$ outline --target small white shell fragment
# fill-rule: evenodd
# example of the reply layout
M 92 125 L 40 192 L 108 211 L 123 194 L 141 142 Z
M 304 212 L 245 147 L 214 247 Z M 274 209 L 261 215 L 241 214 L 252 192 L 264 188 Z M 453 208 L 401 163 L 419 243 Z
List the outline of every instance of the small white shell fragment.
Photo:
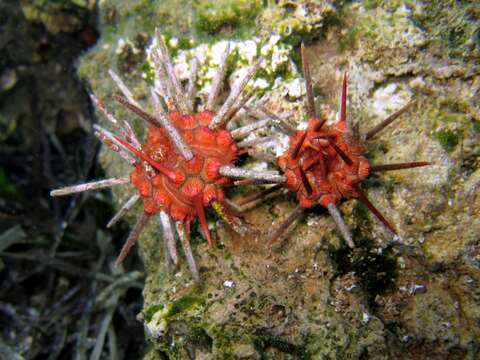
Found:
M 226 280 L 225 282 L 224 280 L 223 286 L 226 288 L 231 288 L 235 287 L 235 285 L 234 281 L 230 280 Z

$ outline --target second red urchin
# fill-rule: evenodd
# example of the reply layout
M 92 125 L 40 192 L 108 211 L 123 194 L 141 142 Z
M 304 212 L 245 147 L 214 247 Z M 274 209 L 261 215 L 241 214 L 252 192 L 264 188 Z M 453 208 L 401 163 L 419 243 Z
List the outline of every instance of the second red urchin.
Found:
M 289 135 L 289 144 L 287 150 L 275 160 L 285 176 L 283 183 L 272 188 L 276 189 L 284 187 L 295 193 L 298 203 L 297 208 L 287 216 L 286 220 L 270 233 L 270 241 L 274 240 L 297 218 L 302 214 L 303 210 L 319 205 L 328 209 L 348 245 L 353 248 L 354 243 L 350 230 L 343 220 L 337 205 L 344 199 L 356 199 L 363 203 L 392 233 L 396 234 L 395 228 L 368 199 L 362 189 L 362 183 L 372 172 L 376 172 L 411 168 L 430 165 L 430 162 L 414 162 L 383 165 L 372 165 L 365 156 L 365 143 L 409 109 L 412 103 L 405 106 L 393 114 L 362 136 L 353 129 L 352 122 L 347 120 L 347 73 L 343 79 L 339 120 L 330 126 L 326 120 L 319 117 L 316 112 L 308 59 L 302 43 L 301 51 L 307 97 L 306 101 L 308 124 L 306 130 L 298 130 Z

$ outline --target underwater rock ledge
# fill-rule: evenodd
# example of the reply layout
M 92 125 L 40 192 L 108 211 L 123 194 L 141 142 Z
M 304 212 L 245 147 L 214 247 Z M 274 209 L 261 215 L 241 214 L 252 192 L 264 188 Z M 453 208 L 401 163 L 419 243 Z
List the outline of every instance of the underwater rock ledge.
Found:
M 101 38 L 95 48 L 83 57 L 78 70 L 99 97 L 107 100 L 114 90 L 106 69 L 113 68 L 124 77 L 141 102 L 147 97 L 148 65 L 147 46 L 156 25 L 166 34 L 179 69 L 181 55 L 198 46 L 212 47 L 220 41 L 235 39 L 239 42 L 279 36 L 272 52 L 279 51 L 287 59 L 271 79 L 263 73 L 270 95 L 267 106 L 276 110 L 296 110 L 292 122 L 304 123 L 302 90 L 284 86 L 301 78 L 298 69 L 298 45 L 305 40 L 310 58 L 316 98 L 322 115 L 334 120 L 338 106 L 340 80 L 344 71 L 349 71 L 349 114 L 361 122 L 361 129 L 368 129 L 412 99 L 418 100 L 413 109 L 368 148 L 368 158 L 381 163 L 426 159 L 435 165 L 418 171 L 393 172 L 374 177 L 367 186 L 370 199 L 398 227 L 400 238 L 392 239 L 364 207 L 349 200 L 340 207 L 353 231 L 357 245 L 352 251 L 345 246 L 332 221 L 323 210 L 309 211 L 271 250 L 264 241 L 268 228 L 295 207 L 294 196 L 285 195 L 271 199 L 245 214 L 245 219 L 255 231 L 252 235 L 243 239 L 210 217 L 216 245 L 210 249 L 198 234 L 192 238 L 203 284 L 195 286 L 184 262 L 172 272 L 166 268 L 159 226 L 150 226 L 140 239 L 139 250 L 145 264 L 146 276 L 144 310 L 139 315 L 152 345 L 146 359 L 228 359 L 457 358 L 479 357 L 480 319 L 480 216 L 479 175 L 480 134 L 479 5 L 446 0 L 433 4 L 427 1 L 368 1 L 343 4 L 331 1 L 219 1 L 200 0 L 196 3 L 169 1 L 100 1 Z M 126 166 L 104 149 L 100 158 L 107 174 L 113 177 L 128 171 Z M 115 200 L 122 204 L 132 194 L 113 189 Z M 108 108 L 122 118 L 130 115 L 111 102 Z M 231 197 L 241 197 L 245 190 L 232 190 Z

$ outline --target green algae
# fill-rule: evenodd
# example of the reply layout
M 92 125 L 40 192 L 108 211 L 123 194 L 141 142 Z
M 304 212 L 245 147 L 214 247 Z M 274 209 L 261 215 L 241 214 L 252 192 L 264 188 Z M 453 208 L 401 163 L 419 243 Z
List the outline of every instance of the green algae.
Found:
M 174 316 L 179 314 L 185 311 L 196 309 L 205 305 L 205 301 L 200 297 L 199 297 L 192 295 L 187 295 L 172 303 L 171 309 L 169 315 L 170 316 Z
M 218 1 L 204 0 L 197 0 L 194 4 L 196 12 L 195 23 L 194 27 L 199 35 L 209 36 L 216 35 L 220 33 L 224 36 L 235 34 L 244 38 L 252 35 L 255 30 L 254 22 L 256 17 L 262 9 L 262 2 L 259 0 L 252 1 L 244 0 L 231 1 L 225 0 Z
M 276 2 L 270 1 L 267 7 L 260 17 L 261 21 L 264 22 L 264 31 L 271 32 L 280 35 L 285 42 L 296 47 L 302 42 L 308 43 L 322 35 L 322 30 L 327 28 L 332 25 L 338 23 L 338 16 L 332 1 L 294 1 L 282 0 Z
M 435 3 L 426 1 L 422 3 L 423 7 L 423 11 L 413 14 L 414 20 L 421 26 L 429 32 L 434 35 L 435 39 L 443 44 L 446 51 L 449 56 L 464 57 L 470 58 L 479 52 L 480 49 L 474 49 L 473 39 L 477 27 L 476 21 L 480 15 L 480 6 L 474 2 L 460 2 L 452 0 L 442 0 Z
M 456 146 L 459 142 L 459 134 L 451 130 L 441 130 L 441 131 L 436 132 L 435 137 L 446 151 L 452 151 Z
M 435 102 L 432 107 L 425 109 L 425 115 L 431 125 L 435 130 L 434 137 L 446 151 L 450 152 L 456 149 L 463 139 L 469 136 L 475 136 L 475 122 L 470 120 L 469 115 L 471 109 L 470 104 L 462 99 L 454 97 L 439 97 Z
M 363 32 L 362 28 L 359 26 L 355 26 L 357 27 L 352 27 L 341 39 L 339 45 L 339 49 L 341 52 L 345 52 L 347 50 L 354 48 L 357 43 L 359 37 L 362 36 Z

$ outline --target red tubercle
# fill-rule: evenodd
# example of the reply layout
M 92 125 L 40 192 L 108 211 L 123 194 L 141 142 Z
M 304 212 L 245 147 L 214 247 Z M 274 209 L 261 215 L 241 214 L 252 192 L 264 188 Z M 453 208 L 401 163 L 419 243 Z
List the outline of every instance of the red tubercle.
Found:
M 152 185 L 150 181 L 145 179 L 146 180 L 142 180 L 137 186 L 139 193 L 142 197 L 150 197 L 151 195 L 152 189 Z
M 141 175 L 143 171 L 143 169 L 140 164 L 135 165 L 135 169 L 138 171 L 132 171 L 130 175 L 130 181 L 136 188 L 141 179 Z
M 171 204 L 172 204 L 173 200 L 169 193 L 162 189 L 155 189 L 153 193 L 153 198 L 154 200 L 159 206 L 160 207 L 164 209 L 169 209 Z
M 170 180 L 172 180 L 174 184 L 179 185 L 180 185 L 186 181 L 187 177 L 181 169 L 178 169 L 174 170 L 174 178 L 169 176 Z
M 171 204 L 168 214 L 175 220 L 181 222 L 190 222 L 194 217 L 191 213 L 193 212 L 189 207 L 183 206 L 174 202 Z
M 205 207 L 206 207 L 210 206 L 212 202 L 216 200 L 221 201 L 225 200 L 224 199 L 224 195 L 223 191 L 217 191 L 217 188 L 213 185 L 206 185 L 204 190 L 203 193 L 203 203 Z
M 205 160 L 204 158 L 197 155 L 193 155 L 195 156 L 190 160 L 184 161 L 182 164 L 183 169 L 184 169 L 186 174 L 188 175 L 192 175 L 197 174 L 203 169 Z
M 173 123 L 180 129 L 178 130 L 191 130 L 197 127 L 198 126 L 198 122 L 195 117 L 196 116 L 192 115 L 188 114 L 189 115 L 182 115 L 179 120 L 175 124 L 175 120 Z
M 216 180 L 221 176 L 219 172 L 220 167 L 222 166 L 222 162 L 218 159 L 213 158 L 209 158 L 205 160 L 204 173 L 203 177 L 207 180 L 215 181 Z
M 163 129 L 159 127 L 151 126 L 148 133 L 147 144 L 157 144 L 161 143 L 162 144 L 166 144 L 168 137 L 164 130 L 165 129 Z
M 152 215 L 158 212 L 159 211 L 159 207 L 157 202 L 152 198 L 144 198 L 143 201 L 144 208 L 144 212 L 149 215 Z
M 182 121 L 182 114 L 178 111 L 171 111 L 173 112 L 169 112 L 168 116 L 172 123 L 177 127 L 178 127 L 181 125 Z
M 185 197 L 192 199 L 196 197 L 202 193 L 203 192 L 204 184 L 202 180 L 196 177 L 192 177 L 194 178 L 189 178 L 182 187 L 181 191 Z
M 219 130 L 216 137 L 217 144 L 221 147 L 228 147 L 234 144 L 234 140 L 229 132 L 225 130 Z
M 156 188 L 161 188 L 162 186 L 162 177 L 161 175 L 157 175 L 153 177 L 151 181 L 152 181 L 153 186 Z
M 198 144 L 210 146 L 214 145 L 216 142 L 216 137 L 218 136 L 217 132 L 212 130 L 205 126 L 200 126 L 195 129 L 194 135 L 195 134 L 196 145 L 197 144 Z
M 206 110 L 207 111 L 200 112 L 195 114 L 195 117 L 199 125 L 200 124 L 202 126 L 208 126 L 211 122 L 214 116 L 214 113 L 210 111 Z

